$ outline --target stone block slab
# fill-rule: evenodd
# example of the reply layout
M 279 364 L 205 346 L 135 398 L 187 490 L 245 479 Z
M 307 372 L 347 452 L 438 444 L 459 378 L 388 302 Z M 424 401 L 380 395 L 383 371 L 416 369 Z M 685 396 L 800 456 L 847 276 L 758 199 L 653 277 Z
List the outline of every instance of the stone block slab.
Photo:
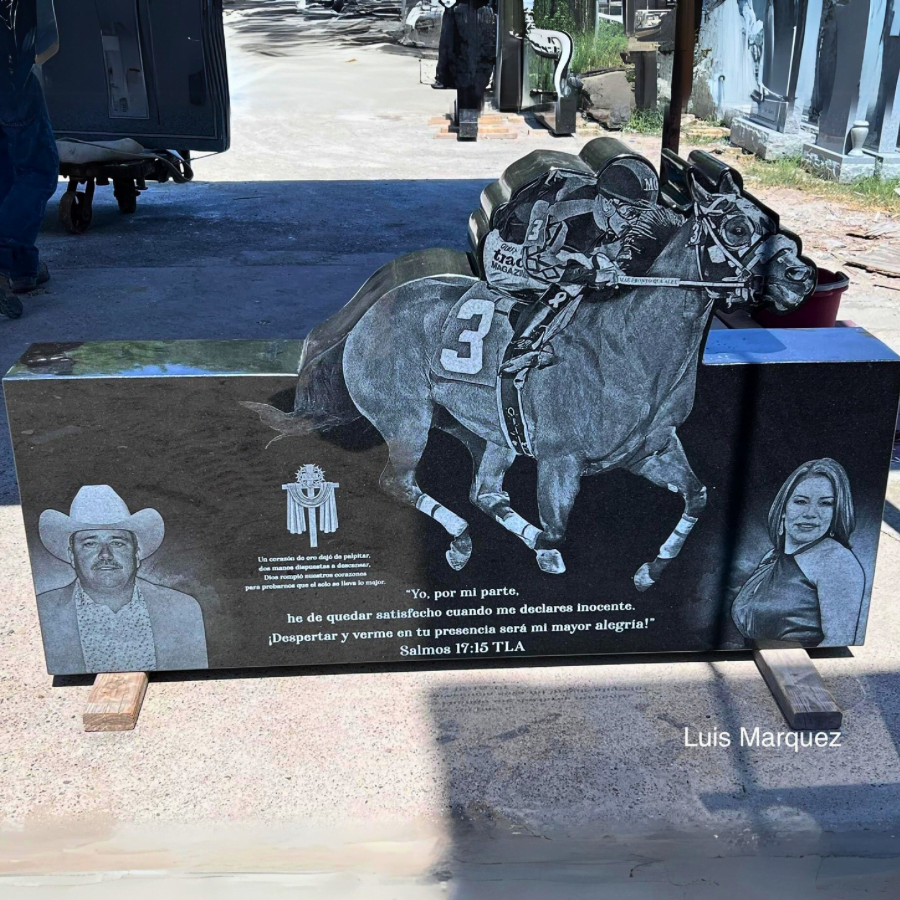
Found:
M 737 117 L 732 121 L 730 135 L 731 143 L 753 153 L 763 160 L 775 160 L 800 156 L 804 142 L 808 136 L 800 134 L 785 134 L 743 117 Z
M 876 170 L 876 159 L 871 156 L 853 156 L 836 153 L 813 144 L 805 143 L 802 150 L 802 165 L 809 171 L 827 180 L 847 184 L 875 174 Z
M 875 159 L 875 173 L 886 179 L 900 179 L 900 153 L 880 153 L 872 150 L 864 149 L 865 154 Z
M 435 431 L 420 462 L 419 477 L 446 521 L 467 523 L 473 550 L 464 570 L 453 567 L 446 532 L 428 509 L 401 504 L 378 487 L 388 450 L 362 421 L 273 442 L 267 418 L 292 405 L 301 341 L 124 342 L 32 346 L 3 381 L 48 669 L 52 674 L 434 660 L 640 652 L 742 649 L 746 643 L 730 620 L 731 595 L 773 545 L 764 528 L 773 499 L 791 471 L 804 461 L 828 456 L 846 465 L 855 509 L 853 556 L 871 586 L 900 384 L 900 360 L 861 329 L 711 331 L 699 370 L 696 404 L 680 438 L 710 496 L 693 541 L 647 594 L 635 589 L 634 573 L 678 521 L 683 505 L 657 486 L 617 472 L 583 480 L 565 550 L 567 567 L 556 574 L 539 573 L 533 549 L 468 504 L 472 464 L 463 445 Z M 93 638 L 111 626 L 89 610 L 98 589 L 132 598 L 125 651 Z M 527 512 L 536 492 L 532 466 L 511 468 L 503 485 Z M 855 598 L 844 610 L 861 644 L 868 610 L 868 595 Z M 791 428 L 786 429 L 784 398 L 803 397 L 789 408 Z

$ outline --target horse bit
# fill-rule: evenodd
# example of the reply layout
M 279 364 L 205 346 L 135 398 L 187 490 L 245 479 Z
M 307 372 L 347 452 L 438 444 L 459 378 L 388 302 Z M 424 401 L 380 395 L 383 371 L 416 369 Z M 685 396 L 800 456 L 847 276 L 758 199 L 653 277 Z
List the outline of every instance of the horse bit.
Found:
M 737 252 L 741 245 L 723 241 L 714 228 L 711 221 L 713 217 L 728 215 L 727 211 L 716 208 L 729 198 L 718 197 L 708 208 L 704 208 L 695 200 L 695 221 L 694 232 L 690 243 L 696 248 L 698 272 L 702 275 L 703 267 L 701 259 L 701 236 L 704 231 L 710 238 L 725 260 L 732 264 L 738 272 L 736 279 L 720 281 L 686 280 L 671 277 L 633 276 L 621 275 L 616 280 L 615 285 L 642 287 L 666 286 L 704 289 L 710 292 L 725 289 L 735 295 L 729 299 L 729 304 L 738 298 L 748 302 L 761 277 L 753 274 L 752 269 L 760 261 L 763 246 L 769 236 L 762 234 L 742 253 Z

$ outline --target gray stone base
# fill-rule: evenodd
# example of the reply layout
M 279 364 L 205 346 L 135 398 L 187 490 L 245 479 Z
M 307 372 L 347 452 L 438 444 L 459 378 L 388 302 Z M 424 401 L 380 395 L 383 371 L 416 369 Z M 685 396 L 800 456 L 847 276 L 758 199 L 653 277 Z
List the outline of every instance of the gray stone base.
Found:
M 886 179 L 896 179 L 900 178 L 900 153 L 883 153 L 872 150 L 864 149 L 864 153 L 875 158 L 875 173 Z
M 808 143 L 803 145 L 802 154 L 802 163 L 805 168 L 822 178 L 841 183 L 850 183 L 861 178 L 873 175 L 875 171 L 875 158 L 871 156 L 848 156 Z
M 801 133 L 789 134 L 782 133 L 744 117 L 736 117 L 732 120 L 730 137 L 731 143 L 750 151 L 766 161 L 800 156 L 803 146 L 809 135 Z

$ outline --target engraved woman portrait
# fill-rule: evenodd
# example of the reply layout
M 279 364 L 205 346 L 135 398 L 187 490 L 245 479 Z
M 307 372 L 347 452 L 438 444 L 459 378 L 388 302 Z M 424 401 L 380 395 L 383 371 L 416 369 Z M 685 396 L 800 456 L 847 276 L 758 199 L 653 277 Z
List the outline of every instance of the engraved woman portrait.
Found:
M 865 572 L 851 548 L 851 536 L 855 527 L 854 509 L 849 480 L 844 468 L 833 459 L 824 458 L 806 462 L 794 471 L 783 484 L 769 510 L 767 525 L 772 548 L 758 563 L 755 570 L 740 590 L 732 606 L 732 619 L 743 636 L 752 640 L 776 640 L 796 642 L 807 647 L 820 645 L 836 646 L 853 644 L 865 589 Z

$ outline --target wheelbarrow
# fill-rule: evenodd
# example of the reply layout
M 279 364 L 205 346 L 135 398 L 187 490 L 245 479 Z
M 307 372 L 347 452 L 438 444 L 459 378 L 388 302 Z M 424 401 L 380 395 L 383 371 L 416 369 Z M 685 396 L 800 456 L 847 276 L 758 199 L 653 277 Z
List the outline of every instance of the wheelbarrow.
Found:
M 72 162 L 60 162 L 60 177 L 68 179 L 67 189 L 59 200 L 59 218 L 66 230 L 73 234 L 85 233 L 91 225 L 93 197 L 96 186 L 108 186 L 111 182 L 119 210 L 124 214 L 132 214 L 136 211 L 137 199 L 140 193 L 146 190 L 148 180 L 164 183 L 171 179 L 177 183 L 189 182 L 193 177 L 188 154 L 181 154 L 175 151 L 155 151 L 122 161 Z M 78 190 L 83 185 L 85 190 Z

